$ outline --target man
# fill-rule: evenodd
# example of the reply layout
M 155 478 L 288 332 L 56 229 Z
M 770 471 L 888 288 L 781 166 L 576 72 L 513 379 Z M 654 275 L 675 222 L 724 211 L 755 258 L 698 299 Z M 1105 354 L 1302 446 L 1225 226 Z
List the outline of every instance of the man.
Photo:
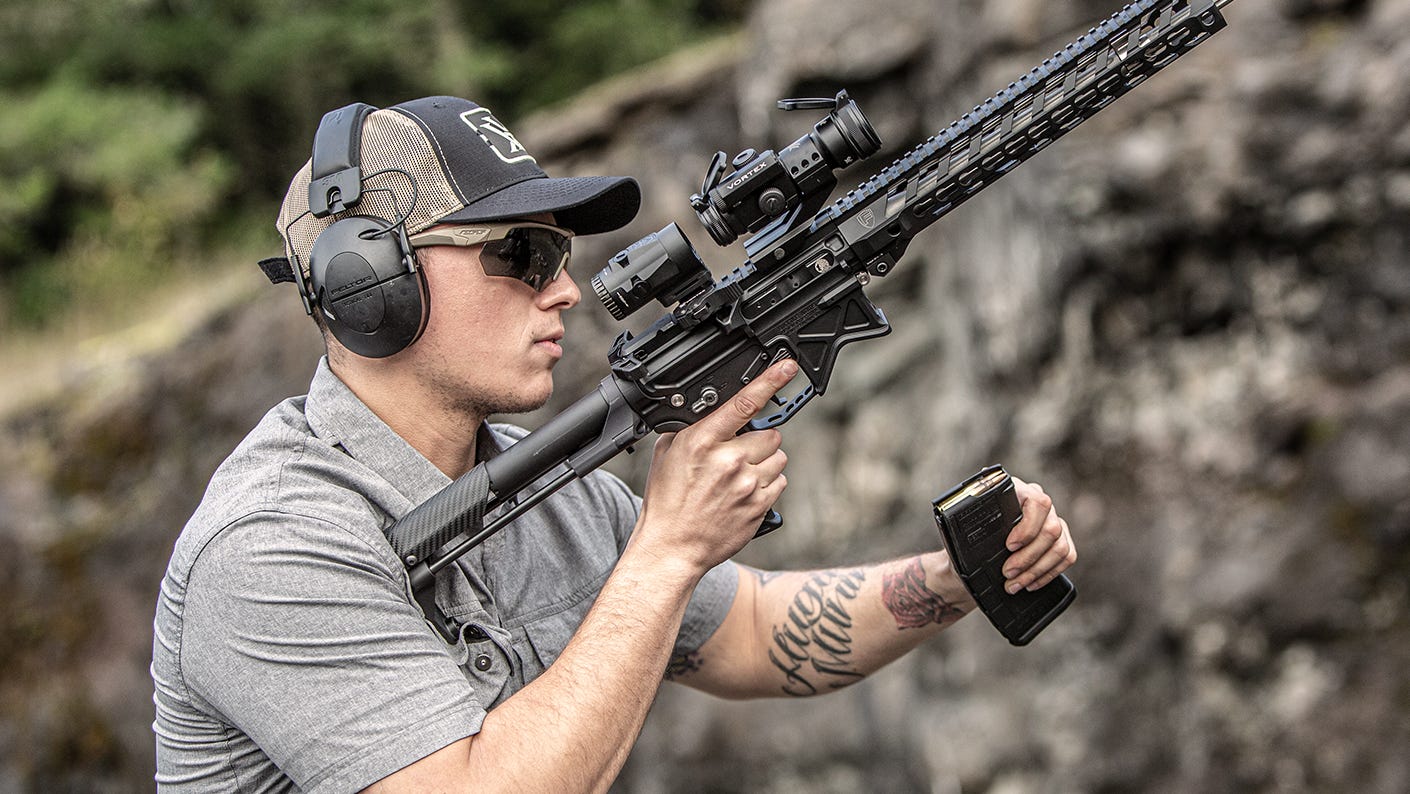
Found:
M 562 348 L 562 315 L 582 297 L 565 266 L 568 236 L 620 228 L 637 213 L 636 183 L 624 178 L 550 179 L 491 113 L 466 100 L 434 96 L 385 109 L 330 113 L 316 138 L 314 159 L 293 180 L 279 217 L 289 271 L 267 262 L 272 279 L 297 281 L 328 343 L 307 395 L 276 406 L 217 471 L 203 501 L 177 541 L 158 604 L 154 650 L 158 781 L 169 790 L 573 791 L 606 789 L 622 767 L 663 677 L 725 697 L 812 695 L 850 684 L 906 652 L 974 608 L 942 550 L 874 566 L 772 574 L 730 563 L 786 486 L 778 431 L 737 432 L 797 370 L 781 361 L 693 426 L 658 439 L 643 499 L 601 470 L 571 484 L 437 576 L 435 602 L 457 633 L 450 643 L 433 630 L 410 593 L 406 572 L 384 530 L 418 504 L 524 434 L 514 427 L 485 424 L 489 415 L 529 411 L 546 403 Z M 1044 585 L 1076 559 L 1070 532 L 1039 487 L 1018 484 L 1025 517 L 1011 534 L 1011 590 Z M 395 260 L 362 270 L 384 241 Z M 385 319 L 399 300 L 414 330 Z M 390 326 L 394 340 L 370 340 Z

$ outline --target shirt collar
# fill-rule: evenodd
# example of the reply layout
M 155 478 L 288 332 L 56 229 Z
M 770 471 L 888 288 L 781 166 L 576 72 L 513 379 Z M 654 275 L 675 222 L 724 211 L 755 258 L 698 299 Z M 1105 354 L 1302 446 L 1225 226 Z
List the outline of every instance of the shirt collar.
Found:
M 407 500 L 407 505 L 383 505 L 396 519 L 447 486 L 451 480 L 393 430 L 352 392 L 330 368 L 325 355 L 320 361 L 311 383 L 305 406 L 305 414 L 310 428 L 316 436 L 331 446 L 335 446 L 382 478 Z

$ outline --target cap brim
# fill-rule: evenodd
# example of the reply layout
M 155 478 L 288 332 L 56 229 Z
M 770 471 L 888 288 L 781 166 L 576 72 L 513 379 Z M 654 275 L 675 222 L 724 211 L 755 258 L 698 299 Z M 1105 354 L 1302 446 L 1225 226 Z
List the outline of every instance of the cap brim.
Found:
M 630 177 L 545 177 L 524 180 L 481 198 L 463 209 L 441 218 L 439 222 L 452 223 L 484 222 L 527 217 L 541 213 L 554 213 L 555 224 L 579 234 L 592 234 L 610 231 L 623 227 L 633 219 L 639 210 L 641 201 L 640 187 Z

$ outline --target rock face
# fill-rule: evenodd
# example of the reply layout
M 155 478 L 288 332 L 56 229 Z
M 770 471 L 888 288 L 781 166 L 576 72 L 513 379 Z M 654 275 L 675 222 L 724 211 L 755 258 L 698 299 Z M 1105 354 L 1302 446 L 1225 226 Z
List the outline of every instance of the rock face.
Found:
M 997 461 L 1052 492 L 1079 541 L 1078 602 L 1031 646 L 1013 650 L 977 615 L 860 686 L 816 700 L 726 703 L 667 687 L 619 784 L 620 791 L 1407 791 L 1410 783 L 1410 500 L 1410 36 L 1410 0 L 1239 0 L 1225 10 L 1231 27 L 940 222 L 914 244 L 897 272 L 867 288 L 896 332 L 843 351 L 830 391 L 785 428 L 790 487 L 780 506 L 788 525 L 741 554 L 751 565 L 796 567 L 852 563 L 934 547 L 928 500 L 983 464 Z M 5 416 L 0 451 L 0 593 L 6 601 L 0 647 L 0 789 L 142 788 L 151 773 L 149 660 L 151 607 L 170 544 L 218 461 L 273 402 L 303 390 L 320 346 L 291 293 L 255 285 L 239 291 L 168 348 L 74 368 L 64 391 Z M 640 177 L 648 206 L 630 228 L 578 246 L 579 284 L 612 252 L 676 219 L 720 274 L 740 255 L 711 245 L 686 205 L 713 151 L 785 146 L 817 119 L 767 110 L 776 97 L 850 91 L 876 125 L 888 149 L 843 177 L 858 179 L 965 111 L 1115 8 L 1098 2 L 761 0 L 746 34 L 603 88 L 574 105 L 515 126 L 553 173 L 626 172 Z M 552 406 L 523 420 L 530 427 L 597 383 L 616 322 L 586 302 L 569 321 L 570 350 Z M 639 483 L 646 455 L 608 465 Z

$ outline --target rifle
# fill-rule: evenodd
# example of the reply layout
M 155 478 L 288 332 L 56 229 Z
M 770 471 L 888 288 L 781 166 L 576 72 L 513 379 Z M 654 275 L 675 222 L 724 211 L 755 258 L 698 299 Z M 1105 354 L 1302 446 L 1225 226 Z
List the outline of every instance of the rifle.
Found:
M 717 153 L 691 206 L 714 241 L 725 247 L 746 234 L 744 263 L 717 282 L 675 222 L 613 256 L 591 283 L 600 300 L 619 321 L 654 298 L 669 310 L 640 334 L 621 333 L 608 353 L 610 371 L 597 388 L 497 456 L 480 464 L 388 528 L 391 543 L 408 568 L 413 592 L 429 622 L 450 640 L 451 633 L 433 602 L 434 575 L 573 479 L 582 477 L 653 431 L 674 432 L 695 422 L 780 358 L 794 358 L 809 384 L 774 413 L 749 422 L 750 430 L 779 426 L 825 390 L 842 346 L 885 335 L 891 327 L 862 289 L 873 279 L 890 273 L 914 236 L 1226 25 L 1219 11 L 1232 0 L 1136 0 L 830 205 L 838 170 L 878 152 L 882 141 L 845 90 L 830 99 L 781 100 L 783 110 L 829 109 L 812 130 L 779 152 L 746 150 L 731 161 L 728 175 L 724 152 Z M 782 525 L 773 511 L 758 534 Z M 484 514 L 513 503 L 487 525 Z M 552 472 L 555 476 L 533 491 L 529 487 Z

